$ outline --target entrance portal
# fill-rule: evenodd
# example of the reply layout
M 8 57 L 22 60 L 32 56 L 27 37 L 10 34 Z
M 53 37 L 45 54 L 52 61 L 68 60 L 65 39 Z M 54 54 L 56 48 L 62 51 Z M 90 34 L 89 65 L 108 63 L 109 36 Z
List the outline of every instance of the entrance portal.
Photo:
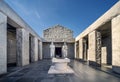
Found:
M 62 48 L 60 47 L 56 47 L 55 50 L 55 57 L 62 57 Z

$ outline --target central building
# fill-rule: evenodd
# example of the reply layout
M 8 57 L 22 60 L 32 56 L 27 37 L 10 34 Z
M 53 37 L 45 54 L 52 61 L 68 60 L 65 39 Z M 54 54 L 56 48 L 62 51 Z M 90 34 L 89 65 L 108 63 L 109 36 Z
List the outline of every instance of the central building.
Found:
M 53 42 L 53 43 L 55 47 L 55 57 L 60 58 L 64 57 L 63 56 L 62 51 L 62 47 L 64 44 L 65 42 L 68 48 L 67 51 L 67 57 L 70 58 L 74 58 L 74 47 L 75 39 L 73 37 L 73 31 L 67 28 L 60 25 L 56 25 L 54 26 L 44 30 L 43 33 L 44 40 L 43 43 L 43 58 L 51 58 L 50 51 L 50 46 L 52 42 Z

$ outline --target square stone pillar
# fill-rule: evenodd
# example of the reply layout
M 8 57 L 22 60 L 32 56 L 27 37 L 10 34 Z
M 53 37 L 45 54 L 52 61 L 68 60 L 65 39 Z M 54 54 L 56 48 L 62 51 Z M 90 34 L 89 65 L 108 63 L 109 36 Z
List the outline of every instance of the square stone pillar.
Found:
M 6 73 L 7 71 L 7 16 L 6 16 L 0 12 L 0 74 Z
M 17 48 L 17 65 L 19 66 L 23 66 L 29 64 L 29 34 L 25 29 L 19 28 L 18 28 L 16 32 Z
M 98 31 L 95 30 L 89 34 L 89 42 L 88 40 L 89 44 L 89 50 L 88 51 L 89 55 L 88 53 L 89 57 L 88 55 L 89 59 L 88 57 L 89 63 L 89 65 L 97 66 L 101 66 L 101 33 Z
M 118 15 L 118 16 L 112 19 L 112 59 L 113 71 L 114 71 L 118 73 L 120 73 L 120 15 Z
M 39 59 L 42 60 L 42 43 L 43 42 L 39 41 Z
M 83 39 L 83 60 L 86 61 L 87 61 L 87 40 L 85 39 Z
M 31 43 L 30 55 L 31 61 L 32 63 L 38 60 L 38 39 L 35 37 L 31 35 L 31 39 L 30 43 L 31 41 L 30 45 Z
M 74 53 L 74 55 L 75 53 L 74 58 L 77 59 L 77 42 L 75 42 L 74 47 L 75 48 Z
M 89 46 L 88 55 L 89 59 L 88 57 L 89 65 L 94 65 L 96 62 L 96 31 L 92 31 L 94 32 L 89 33 L 88 38 L 89 42 L 88 40 L 89 43 L 88 44 Z
M 82 61 L 83 57 L 83 41 L 82 37 L 79 41 L 79 57 Z
M 35 61 L 38 61 L 38 40 L 35 36 L 34 39 L 35 40 L 34 43 L 35 46 L 34 49 Z

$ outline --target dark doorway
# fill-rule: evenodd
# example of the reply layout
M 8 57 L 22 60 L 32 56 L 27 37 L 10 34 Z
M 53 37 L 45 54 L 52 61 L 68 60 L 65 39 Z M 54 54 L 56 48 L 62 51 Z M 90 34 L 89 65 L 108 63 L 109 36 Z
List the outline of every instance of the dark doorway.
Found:
M 61 47 L 56 47 L 55 50 L 55 57 L 62 57 L 62 52 Z
M 32 36 L 30 34 L 29 39 L 29 63 L 32 63 L 31 55 L 32 49 L 31 50 L 32 47 L 31 42 Z
M 16 47 L 17 46 L 16 41 L 16 28 L 9 24 L 7 24 L 7 67 L 16 67 L 17 65 L 17 60 Z

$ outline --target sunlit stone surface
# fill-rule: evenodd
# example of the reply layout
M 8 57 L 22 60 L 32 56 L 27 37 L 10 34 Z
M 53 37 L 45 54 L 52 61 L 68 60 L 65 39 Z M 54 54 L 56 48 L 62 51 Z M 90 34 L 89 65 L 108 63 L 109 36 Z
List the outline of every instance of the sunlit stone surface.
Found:
M 48 74 L 63 74 L 70 73 L 74 73 L 74 72 L 68 65 L 69 62 L 70 64 L 70 59 L 66 58 L 62 59 L 53 58 L 52 61 L 53 64 L 50 68 L 48 72 Z

